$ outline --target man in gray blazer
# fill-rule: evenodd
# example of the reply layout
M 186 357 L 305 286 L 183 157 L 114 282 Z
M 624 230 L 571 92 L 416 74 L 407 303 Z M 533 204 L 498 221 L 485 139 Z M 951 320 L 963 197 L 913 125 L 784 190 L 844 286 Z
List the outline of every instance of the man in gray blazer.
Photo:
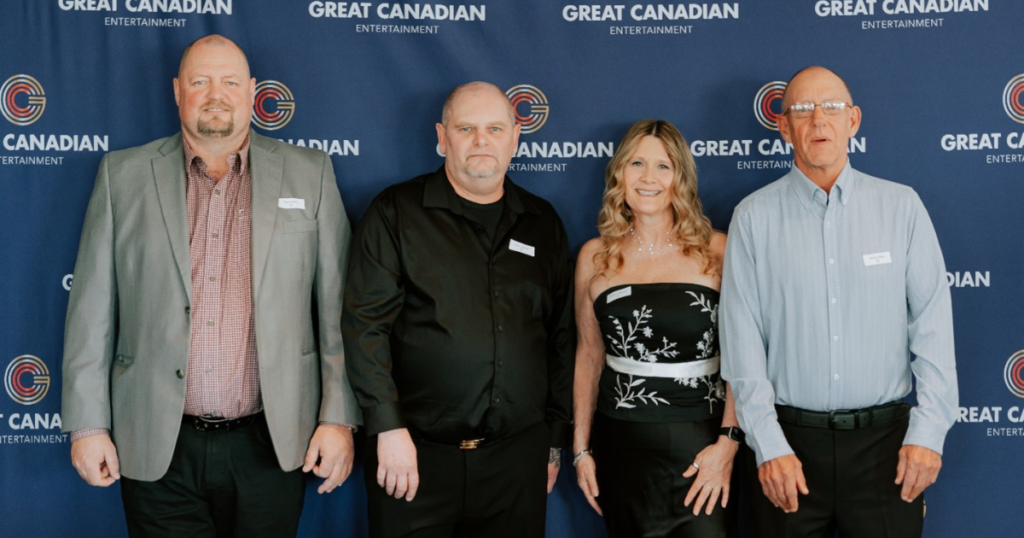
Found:
M 350 230 L 329 158 L 324 153 L 277 142 L 249 130 L 255 87 L 243 50 L 222 36 L 206 36 L 186 48 L 173 87 L 183 130 L 177 135 L 104 156 L 86 215 L 68 310 L 63 369 L 63 426 L 72 433 L 72 461 L 82 478 L 92 485 L 107 486 L 119 479 L 131 536 L 288 536 L 296 533 L 305 487 L 304 471 L 326 479 L 317 491 L 330 492 L 348 477 L 353 459 L 352 431 L 361 418 L 345 373 L 340 324 L 343 284 Z

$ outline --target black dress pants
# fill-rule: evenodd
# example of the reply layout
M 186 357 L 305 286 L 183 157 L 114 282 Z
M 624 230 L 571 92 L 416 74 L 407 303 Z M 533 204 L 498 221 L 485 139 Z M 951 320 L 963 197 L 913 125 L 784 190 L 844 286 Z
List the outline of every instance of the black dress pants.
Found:
M 182 425 L 168 472 L 157 481 L 147 482 L 121 477 L 121 493 L 131 538 L 154 537 L 179 538 L 191 537 L 204 538 L 281 538 L 296 535 L 305 493 L 305 478 L 299 469 L 289 472 L 282 471 L 278 463 L 265 420 L 261 414 L 252 424 L 231 431 L 208 432 L 199 431 L 187 423 Z
M 908 416 L 880 425 L 850 430 L 804 427 L 781 423 L 786 438 L 801 462 L 810 495 L 799 495 L 798 511 L 788 514 L 773 506 L 763 494 L 752 451 L 746 449 L 756 535 L 760 538 L 831 538 L 837 530 L 840 538 L 919 538 L 922 532 L 924 509 L 923 494 L 909 504 L 900 498 L 901 487 L 895 484 L 898 456 L 909 422 Z
M 396 499 L 377 484 L 377 435 L 368 438 L 365 462 L 365 474 L 369 514 L 369 533 L 372 538 L 474 538 L 540 538 L 544 536 L 547 497 L 546 488 L 549 435 L 547 425 L 540 423 L 511 438 L 470 450 L 461 450 L 457 445 L 415 440 L 420 485 L 414 500 Z

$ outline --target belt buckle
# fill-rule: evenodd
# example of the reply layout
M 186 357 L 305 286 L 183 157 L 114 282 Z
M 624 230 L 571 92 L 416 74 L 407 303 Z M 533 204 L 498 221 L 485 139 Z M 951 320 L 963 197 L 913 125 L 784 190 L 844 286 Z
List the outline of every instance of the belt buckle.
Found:
M 855 429 L 857 426 L 857 414 L 848 412 L 838 414 L 834 411 L 829 411 L 829 425 L 831 429 L 838 429 L 842 430 L 849 429 Z
M 459 442 L 459 448 L 462 450 L 472 450 L 478 448 L 480 444 L 484 439 L 482 438 L 477 439 L 463 440 Z

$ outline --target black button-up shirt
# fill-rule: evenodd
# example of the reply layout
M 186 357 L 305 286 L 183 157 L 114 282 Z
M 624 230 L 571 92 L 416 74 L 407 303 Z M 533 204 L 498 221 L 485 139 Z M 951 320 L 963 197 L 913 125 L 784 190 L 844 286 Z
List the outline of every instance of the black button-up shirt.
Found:
M 363 411 L 368 435 L 408 426 L 413 436 L 439 442 L 481 438 L 495 440 L 508 437 L 544 420 L 550 428 L 552 448 L 564 446 L 570 439 L 575 340 L 572 305 L 572 263 L 562 222 L 550 204 L 517 186 L 506 177 L 504 184 L 504 210 L 492 242 L 483 225 L 468 216 L 443 169 L 385 189 L 372 203 L 354 235 L 342 321 L 349 378 Z

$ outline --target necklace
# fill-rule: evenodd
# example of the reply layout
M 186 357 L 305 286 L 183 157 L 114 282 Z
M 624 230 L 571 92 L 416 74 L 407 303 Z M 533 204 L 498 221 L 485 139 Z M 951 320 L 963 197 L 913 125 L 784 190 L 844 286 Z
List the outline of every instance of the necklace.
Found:
M 656 254 L 664 253 L 667 250 L 671 250 L 674 246 L 671 240 L 671 230 L 665 232 L 668 238 L 666 247 L 661 246 L 655 247 L 654 242 L 647 244 L 646 248 L 647 254 L 652 256 Z M 639 246 L 636 250 L 642 254 L 644 251 L 644 243 L 635 232 L 634 228 L 631 227 L 629 232 L 633 239 Z

